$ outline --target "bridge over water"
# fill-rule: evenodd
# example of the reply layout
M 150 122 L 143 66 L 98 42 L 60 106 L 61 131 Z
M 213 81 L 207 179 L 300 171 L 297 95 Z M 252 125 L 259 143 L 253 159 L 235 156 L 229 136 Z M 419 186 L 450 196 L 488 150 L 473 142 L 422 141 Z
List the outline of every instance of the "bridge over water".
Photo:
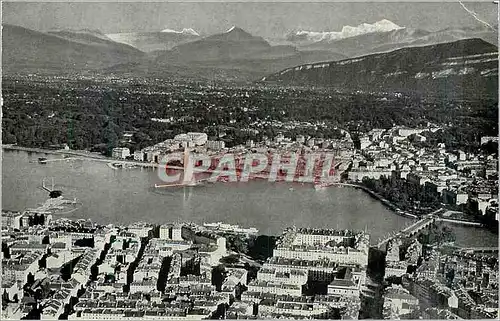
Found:
M 470 226 L 482 226 L 482 224 L 478 222 L 474 222 L 462 220 L 448 218 L 444 218 L 436 215 L 444 210 L 443 209 L 439 209 L 427 215 L 400 231 L 383 239 L 377 244 L 377 248 L 381 248 L 382 246 L 386 245 L 388 241 L 394 238 L 399 237 L 410 237 L 414 236 L 424 229 L 428 227 L 435 222 L 443 222 L 463 225 Z M 464 250 L 468 250 L 476 252 L 486 251 L 490 251 L 499 248 L 483 247 L 478 247 L 476 248 L 464 248 Z
M 415 235 L 421 231 L 429 226 L 436 221 L 436 217 L 432 214 L 430 214 L 425 217 L 415 222 L 402 230 L 391 236 L 391 235 L 380 241 L 376 246 L 380 248 L 387 244 L 391 239 L 399 237 L 411 237 Z

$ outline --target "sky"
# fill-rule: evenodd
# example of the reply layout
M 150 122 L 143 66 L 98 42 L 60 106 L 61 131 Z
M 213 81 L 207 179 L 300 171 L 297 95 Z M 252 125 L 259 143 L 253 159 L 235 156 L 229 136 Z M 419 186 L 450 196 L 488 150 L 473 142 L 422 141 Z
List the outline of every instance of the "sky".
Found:
M 2 9 L 3 23 L 13 24 L 41 31 L 60 29 L 97 29 L 104 33 L 160 31 L 167 28 L 174 29 L 192 28 L 203 35 L 223 32 L 234 25 L 244 29 L 253 34 L 269 38 L 279 38 L 293 30 L 324 31 L 340 31 L 344 25 L 356 26 L 362 23 L 373 23 L 385 18 L 403 27 L 418 28 L 434 31 L 439 29 L 482 25 L 465 11 L 458 1 L 442 2 L 372 2 L 368 3 L 354 2 L 294 2 L 209 2 L 161 2 L 94 2 L 3 2 Z M 497 25 L 497 6 L 490 1 L 469 3 L 465 2 L 466 6 L 473 11 L 483 20 L 493 25 Z

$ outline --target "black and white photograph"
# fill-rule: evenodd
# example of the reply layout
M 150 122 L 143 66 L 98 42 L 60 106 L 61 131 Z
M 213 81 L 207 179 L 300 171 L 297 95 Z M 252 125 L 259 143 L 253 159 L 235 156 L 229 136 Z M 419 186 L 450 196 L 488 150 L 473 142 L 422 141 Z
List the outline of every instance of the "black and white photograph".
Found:
M 498 1 L 343 1 L 327 0 L 305 1 L 91 1 L 2 1 L 1 12 L 1 154 L 1 320 L 66 320 L 339 319 L 499 319 L 498 157 L 499 115 Z

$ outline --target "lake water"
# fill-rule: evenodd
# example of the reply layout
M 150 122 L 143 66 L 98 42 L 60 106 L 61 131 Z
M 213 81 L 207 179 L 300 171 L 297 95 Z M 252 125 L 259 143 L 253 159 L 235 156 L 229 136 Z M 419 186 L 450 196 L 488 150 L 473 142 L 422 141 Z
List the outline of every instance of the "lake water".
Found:
M 253 181 L 246 183 L 217 183 L 194 187 L 155 189 L 153 184 L 160 183 L 156 170 L 149 168 L 123 169 L 114 170 L 104 163 L 90 160 L 73 160 L 57 161 L 39 164 L 38 157 L 57 158 L 61 156 L 4 150 L 2 170 L 2 209 L 19 210 L 36 207 L 48 198 L 48 193 L 40 188 L 44 177 L 49 183 L 53 177 L 56 189 L 61 189 L 66 199 L 77 198 L 83 204 L 78 210 L 64 216 L 70 218 L 89 218 L 101 224 L 125 224 L 137 221 L 164 223 L 180 221 L 191 221 L 199 223 L 220 221 L 247 227 L 256 227 L 264 234 L 280 234 L 285 227 L 293 225 L 300 227 L 327 227 L 331 228 L 367 230 L 371 236 L 372 243 L 388 233 L 399 230 L 413 220 L 398 216 L 361 190 L 347 188 L 333 187 L 318 191 L 307 185 L 284 183 L 270 183 L 266 181 Z M 456 231 L 458 244 L 470 246 L 483 245 L 498 245 L 497 235 L 483 229 L 453 226 Z

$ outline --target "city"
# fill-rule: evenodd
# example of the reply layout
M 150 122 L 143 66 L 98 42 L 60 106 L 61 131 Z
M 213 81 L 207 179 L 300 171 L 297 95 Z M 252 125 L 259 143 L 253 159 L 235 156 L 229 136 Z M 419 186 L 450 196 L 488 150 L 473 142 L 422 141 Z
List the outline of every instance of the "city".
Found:
M 373 130 L 361 137 L 360 150 L 355 149 L 347 131 L 342 139 L 330 140 L 300 137 L 296 142 L 280 134 L 272 141 L 254 142 L 228 149 L 207 140 L 206 135 L 182 135 L 131 155 L 127 148 L 114 148 L 112 162 L 129 157 L 144 162 L 158 160 L 150 152 L 162 153 L 191 146 L 198 152 L 238 152 L 240 156 L 257 149 L 287 152 L 296 149 L 307 153 L 321 149 L 335 151 L 337 162 L 346 162 L 338 184 L 366 189 L 394 211 L 394 215 L 406 215 L 420 220 L 399 233 L 370 244 L 368 232 L 296 228 L 287 228 L 264 257 L 248 255 L 258 239 L 258 230 L 223 224 L 174 223 L 165 225 L 138 223 L 125 226 L 98 226 L 90 221 L 58 219 L 45 212 L 2 212 L 3 264 L 2 287 L 7 295 L 4 317 L 8 319 L 37 315 L 44 319 L 57 319 L 63 315 L 69 319 L 134 318 L 262 318 L 284 316 L 291 318 L 358 318 L 363 310 L 382 318 L 411 318 L 421 315 L 431 318 L 496 318 L 498 302 L 498 247 L 461 248 L 453 245 L 454 235 L 446 223 L 494 227 L 498 219 L 497 156 L 447 152 L 444 145 L 416 148 L 411 141 L 425 140 L 425 130 L 400 127 L 387 130 Z M 384 190 L 396 186 L 401 191 L 400 199 Z M 482 141 L 485 145 L 497 137 L 483 137 Z M 383 269 L 373 270 L 370 266 L 382 265 Z M 429 132 L 440 130 L 429 126 Z
M 331 319 L 499 319 L 498 192 L 498 4 L 402 2 L 378 3 L 335 2 L 251 3 L 234 2 L 212 3 L 104 3 L 29 2 L 4 4 L 2 12 L 2 109 L 1 320 L 74 320 Z

